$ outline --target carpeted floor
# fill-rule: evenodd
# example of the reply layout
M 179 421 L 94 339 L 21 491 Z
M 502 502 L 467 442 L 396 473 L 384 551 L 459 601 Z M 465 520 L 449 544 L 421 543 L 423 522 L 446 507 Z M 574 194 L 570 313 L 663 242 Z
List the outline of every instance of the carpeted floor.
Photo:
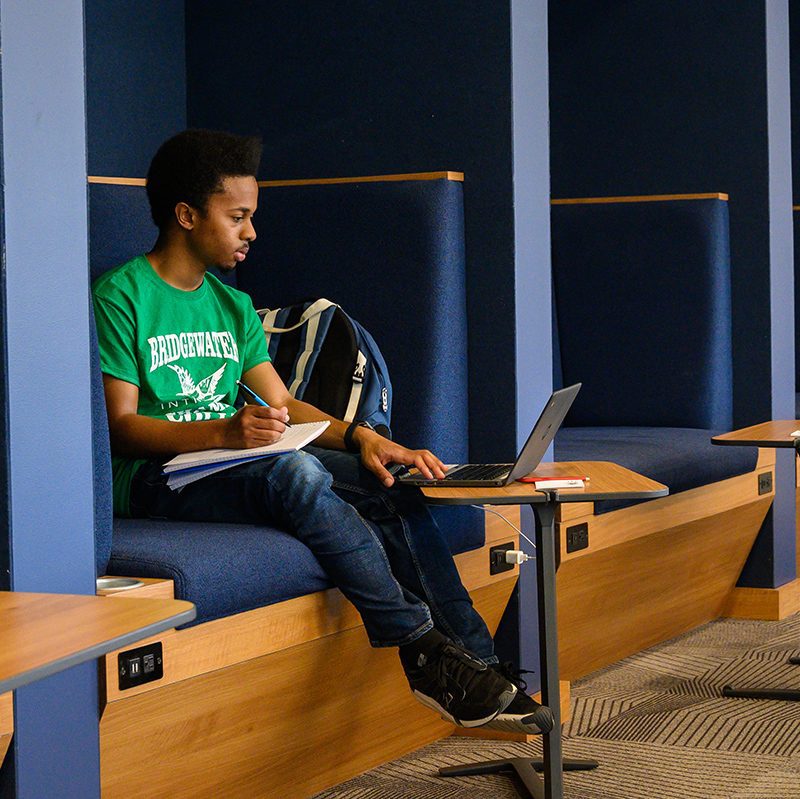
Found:
M 564 777 L 565 799 L 800 799 L 800 703 L 722 698 L 723 685 L 800 688 L 800 667 L 786 664 L 787 656 L 800 654 L 800 613 L 781 622 L 719 620 L 590 675 L 572 685 L 572 717 L 564 730 L 564 756 L 597 759 L 601 765 L 596 771 L 567 773 Z M 316 799 L 511 799 L 519 796 L 510 778 L 502 775 L 444 779 L 437 776 L 438 767 L 542 751 L 538 742 L 532 746 L 452 736 L 317 795 Z

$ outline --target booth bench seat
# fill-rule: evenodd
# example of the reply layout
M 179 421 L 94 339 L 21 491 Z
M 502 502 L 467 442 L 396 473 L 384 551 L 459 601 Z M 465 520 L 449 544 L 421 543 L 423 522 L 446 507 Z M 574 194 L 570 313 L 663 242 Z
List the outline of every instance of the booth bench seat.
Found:
M 453 727 L 414 700 L 394 649 L 372 649 L 356 610 L 328 580 L 310 550 L 285 531 L 264 525 L 214 524 L 112 518 L 108 429 L 95 345 L 93 382 L 97 574 L 142 578 L 145 586 L 113 595 L 114 602 L 129 596 L 176 596 L 197 604 L 196 622 L 136 645 L 162 645 L 164 677 L 132 688 L 119 687 L 119 652 L 105 657 L 100 732 L 103 799 L 218 799 L 300 799 L 452 733 Z M 235 278 L 257 307 L 286 305 L 314 294 L 338 302 L 375 336 L 390 367 L 394 396 L 392 424 L 396 439 L 412 446 L 429 446 L 450 461 L 467 459 L 466 300 L 464 282 L 463 195 L 457 173 L 431 174 L 321 185 L 262 185 L 264 214 L 259 213 L 259 240 Z M 494 633 L 517 583 L 518 569 L 490 574 L 490 548 L 498 543 L 519 547 L 519 535 L 501 519 L 475 509 L 435 509 L 463 582 L 490 629 Z M 142 180 L 90 179 L 91 256 L 93 276 L 150 248 L 155 237 Z M 391 335 L 398 319 L 411 320 L 401 336 Z M 450 336 L 438 334 L 445 318 Z
M 108 569 L 110 574 L 173 580 L 175 597 L 193 602 L 197 609 L 197 617 L 187 627 L 332 588 L 332 584 L 309 549 L 286 531 L 270 526 L 129 519 L 114 519 L 113 542 Z M 482 513 L 477 509 L 463 508 L 447 514 L 447 509 L 432 509 L 454 555 L 481 548 L 485 544 Z
M 554 324 L 554 385 L 582 382 L 582 388 L 554 444 L 558 460 L 611 460 L 670 486 L 670 496 L 640 503 L 620 501 L 561 505 L 557 522 L 562 554 L 558 577 L 561 674 L 572 680 L 726 613 L 738 579 L 771 502 L 774 452 L 714 447 L 709 440 L 716 432 L 732 429 L 731 268 L 727 195 L 704 195 L 592 198 L 552 201 L 552 227 Z

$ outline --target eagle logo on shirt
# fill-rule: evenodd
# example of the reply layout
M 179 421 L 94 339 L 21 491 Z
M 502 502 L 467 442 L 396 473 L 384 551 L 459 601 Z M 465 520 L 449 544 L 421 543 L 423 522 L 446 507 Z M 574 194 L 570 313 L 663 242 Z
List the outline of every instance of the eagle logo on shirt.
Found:
M 215 395 L 216 388 L 228 363 L 224 363 L 219 369 L 209 376 L 195 383 L 191 374 L 183 367 L 171 364 L 165 364 L 177 374 L 181 385 L 181 392 L 177 395 L 193 399 L 199 403 L 216 403 L 225 395 L 221 394 Z

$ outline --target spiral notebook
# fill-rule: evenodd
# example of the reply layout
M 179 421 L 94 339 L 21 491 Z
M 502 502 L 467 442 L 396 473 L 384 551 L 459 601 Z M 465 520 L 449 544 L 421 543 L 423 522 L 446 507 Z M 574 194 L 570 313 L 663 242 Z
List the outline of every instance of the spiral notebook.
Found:
M 168 475 L 167 485 L 173 489 L 178 489 L 211 474 L 258 459 L 301 449 L 319 436 L 329 425 L 328 421 L 294 424 L 288 428 L 277 442 L 259 447 L 239 449 L 233 448 L 220 448 L 182 453 L 164 464 L 163 472 Z

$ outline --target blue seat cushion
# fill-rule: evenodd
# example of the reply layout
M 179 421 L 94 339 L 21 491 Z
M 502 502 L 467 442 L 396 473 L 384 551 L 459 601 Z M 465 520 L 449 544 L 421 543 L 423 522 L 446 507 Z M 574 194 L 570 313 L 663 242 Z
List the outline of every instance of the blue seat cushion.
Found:
M 268 526 L 116 518 L 114 522 L 113 547 L 107 573 L 126 576 L 174 579 L 176 598 L 192 601 L 197 609 L 196 624 L 330 588 L 332 584 L 309 549 L 286 531 Z M 435 508 L 434 512 L 453 554 L 482 546 L 485 538 L 481 511 L 469 508 Z
M 562 429 L 556 437 L 554 451 L 556 460 L 563 461 L 593 460 L 598 461 L 612 461 L 668 486 L 672 494 L 712 483 L 755 470 L 758 455 L 757 448 L 713 445 L 709 440 L 717 431 L 683 428 L 643 427 L 575 427 Z M 595 513 L 602 513 L 635 504 L 637 500 L 610 500 L 595 503 Z

